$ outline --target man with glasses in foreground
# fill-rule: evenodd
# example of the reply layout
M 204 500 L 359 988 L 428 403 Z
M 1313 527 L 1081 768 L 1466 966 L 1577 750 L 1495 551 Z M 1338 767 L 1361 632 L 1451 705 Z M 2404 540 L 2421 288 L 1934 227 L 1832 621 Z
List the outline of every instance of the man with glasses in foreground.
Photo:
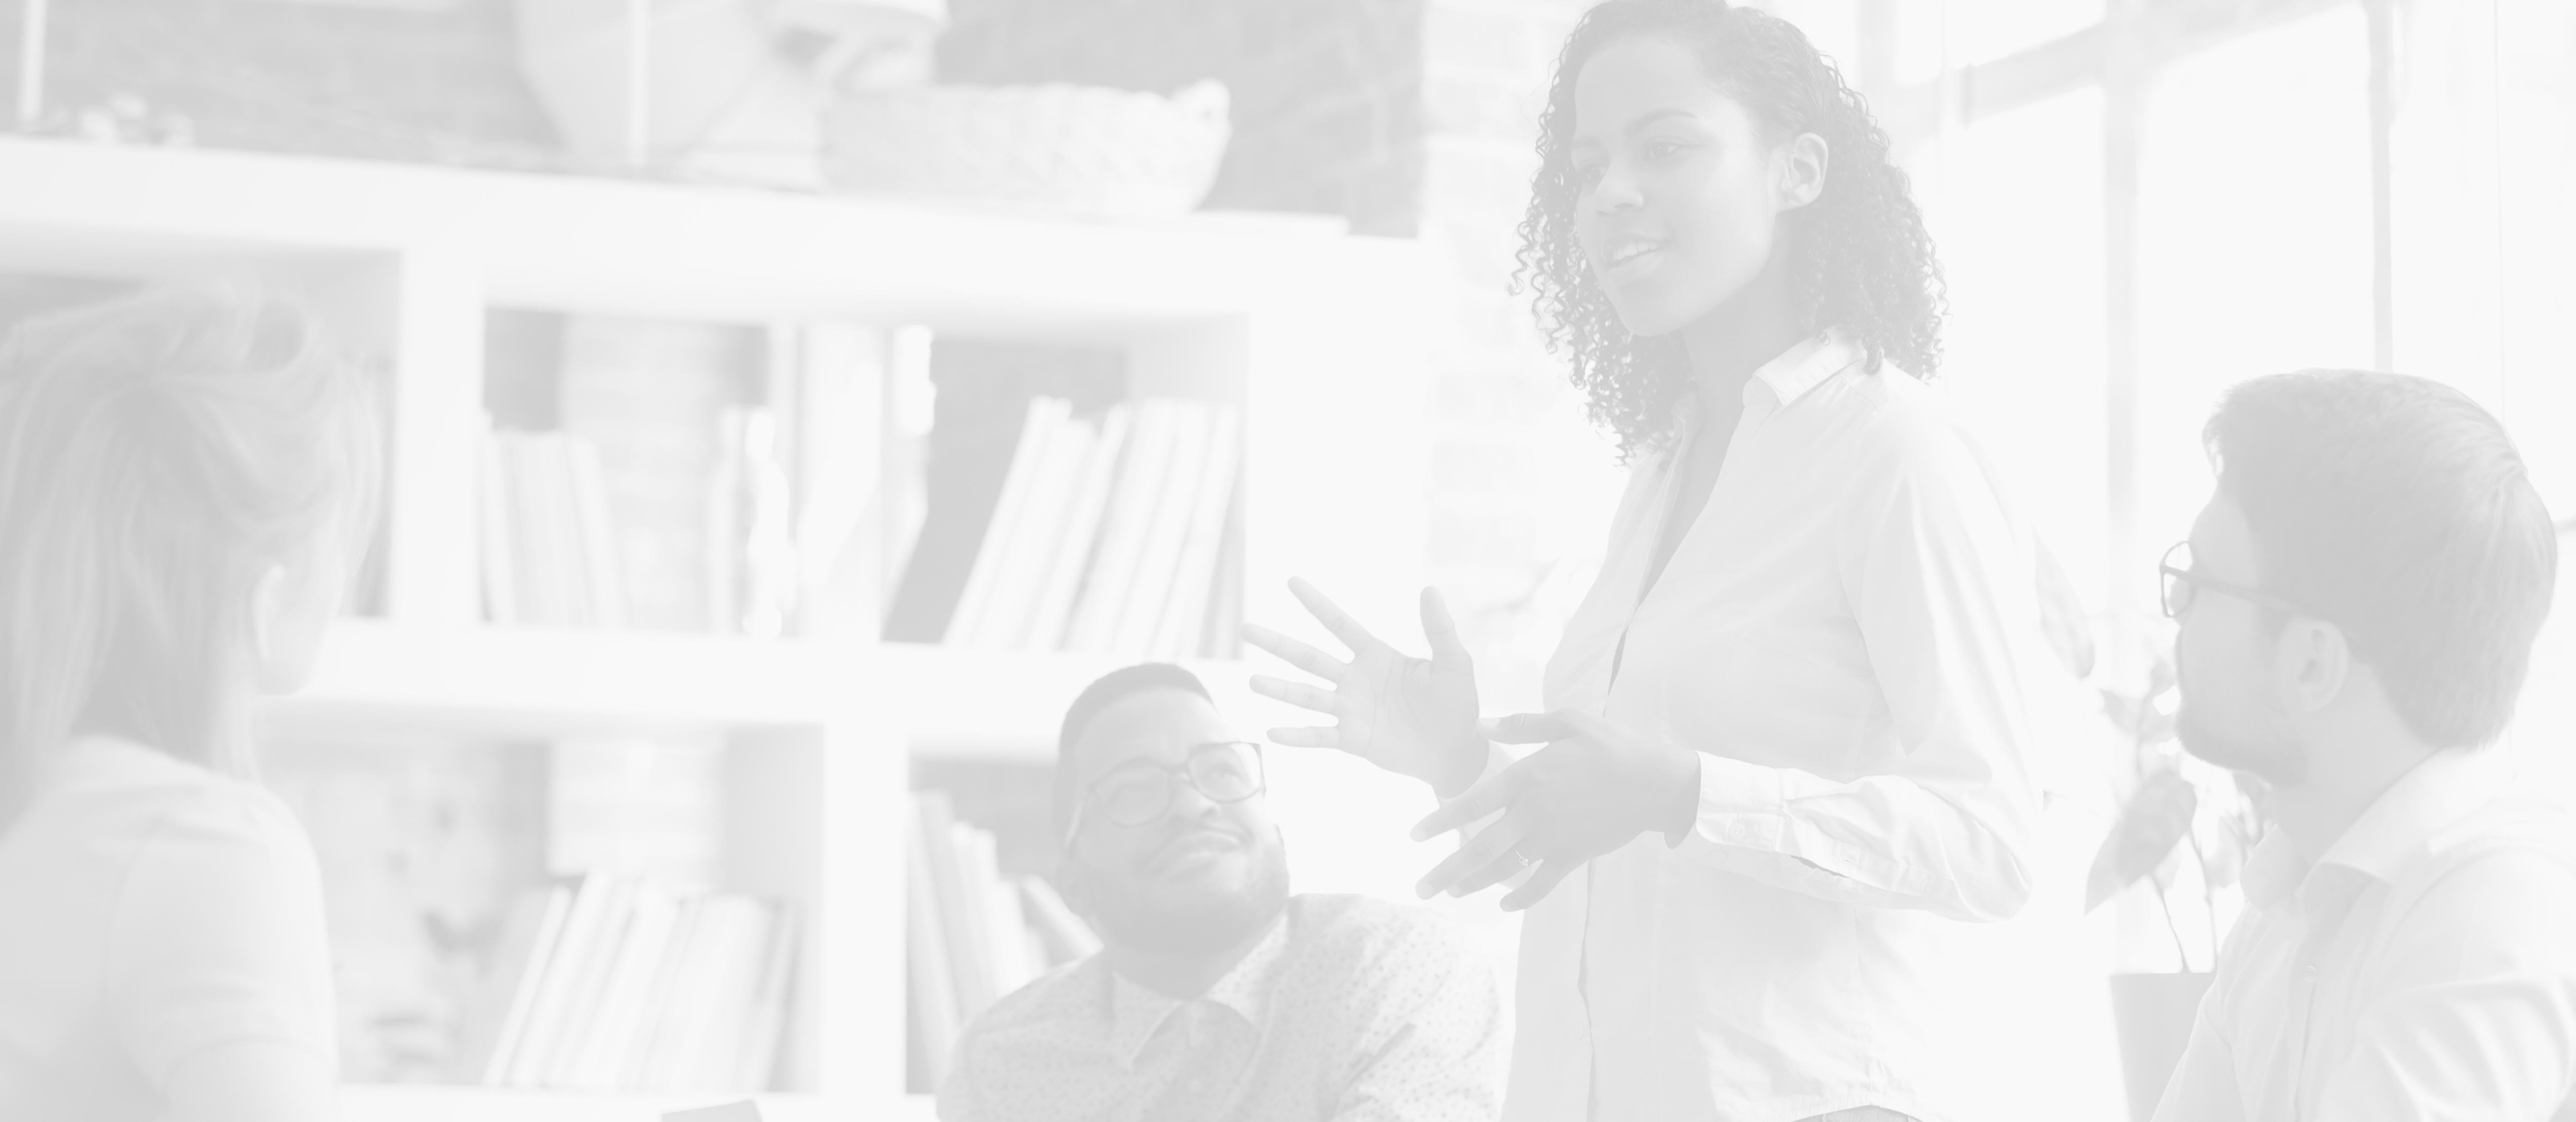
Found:
M 2179 733 L 2189 752 L 2268 782 L 2274 826 L 2241 873 L 2249 907 L 2230 936 L 2156 1118 L 2173 1122 L 2442 1119 L 2524 1122 L 2576 1118 L 2576 858 L 2564 812 L 2511 796 L 2508 760 L 2486 750 L 2510 720 L 2555 583 L 2558 546 L 2551 521 L 2502 427 L 2463 394 L 2428 380 L 2379 373 L 2311 371 L 2249 380 L 2229 393 L 2203 434 L 2219 475 L 2216 492 L 2164 567 L 2165 610 L 2178 621 Z
M 1498 1113 L 1505 1034 L 1490 962 L 1421 908 L 1351 896 L 1291 895 L 1283 840 L 1267 809 L 1261 751 L 1230 731 L 1200 681 L 1176 665 L 1146 664 L 1119 670 L 1090 685 L 1070 707 L 1060 734 L 1054 805 L 1065 839 L 1057 887 L 1101 936 L 1105 950 L 1007 995 L 967 1027 L 937 1105 L 945 1122 L 1185 1120 L 1483 1120 Z

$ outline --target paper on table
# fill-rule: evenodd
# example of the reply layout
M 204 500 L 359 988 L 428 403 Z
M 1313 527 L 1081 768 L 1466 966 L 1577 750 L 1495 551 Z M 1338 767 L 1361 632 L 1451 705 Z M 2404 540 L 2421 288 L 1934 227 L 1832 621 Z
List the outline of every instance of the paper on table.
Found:
M 762 1116 L 755 1102 L 749 1101 L 666 1113 L 662 1115 L 662 1122 L 761 1122 Z

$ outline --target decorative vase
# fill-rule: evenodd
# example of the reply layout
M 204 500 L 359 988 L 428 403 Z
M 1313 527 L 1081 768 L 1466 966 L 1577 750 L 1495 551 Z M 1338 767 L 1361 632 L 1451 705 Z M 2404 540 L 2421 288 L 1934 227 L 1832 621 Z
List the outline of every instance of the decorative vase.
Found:
M 1230 133 L 1228 92 L 1222 84 L 1206 80 L 1167 96 L 1143 92 L 1061 84 L 988 87 L 944 85 L 902 89 L 843 90 L 827 114 L 825 172 L 837 187 L 855 192 L 925 197 L 1103 217 L 1162 218 L 1190 211 L 1205 198 L 1215 181 Z
M 825 101 L 820 83 L 778 55 L 766 26 L 745 0 L 516 0 L 517 54 L 522 72 L 573 154 L 591 163 L 632 165 L 710 178 L 808 188 L 818 185 L 819 116 Z
M 2112 974 L 2109 979 L 2112 1005 L 2131 1119 L 2144 1122 L 2151 1118 L 2189 1039 L 2199 1005 L 2213 977 L 2208 972 Z

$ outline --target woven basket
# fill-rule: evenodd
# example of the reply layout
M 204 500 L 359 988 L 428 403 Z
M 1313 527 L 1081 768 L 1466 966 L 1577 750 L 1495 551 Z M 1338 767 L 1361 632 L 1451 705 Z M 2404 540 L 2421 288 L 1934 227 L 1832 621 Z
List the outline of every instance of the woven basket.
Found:
M 1070 85 L 1003 87 L 938 86 L 852 91 L 835 100 L 826 120 L 825 175 L 835 185 L 854 192 L 943 197 L 1052 211 L 1111 216 L 1161 216 L 1185 212 L 1200 204 L 1212 185 L 1229 136 L 1227 91 L 1217 82 L 1202 82 L 1172 96 Z

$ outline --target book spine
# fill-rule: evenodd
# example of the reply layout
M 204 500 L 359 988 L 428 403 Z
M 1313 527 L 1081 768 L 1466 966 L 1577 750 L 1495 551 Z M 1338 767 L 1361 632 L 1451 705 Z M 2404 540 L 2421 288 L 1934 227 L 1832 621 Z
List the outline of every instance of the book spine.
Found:
M 709 1089 L 696 1082 L 696 1060 L 714 1046 L 717 992 L 723 981 L 719 973 L 732 937 L 732 914 L 717 894 L 705 894 L 697 900 L 684 959 L 674 979 L 674 992 L 653 1056 L 650 1075 L 644 1082 L 645 1089 L 657 1091 L 692 1091 Z
M 691 892 L 677 899 L 669 941 L 654 976 L 639 1022 L 638 1030 L 621 1060 L 616 1085 L 641 1090 L 652 1090 L 659 1060 L 666 1049 L 678 1018 L 674 1014 L 680 1005 L 699 920 L 703 913 L 703 893 Z
M 717 989 L 711 1021 L 717 1032 L 710 1045 L 693 1056 L 697 1072 L 694 1084 L 700 1090 L 740 1091 L 737 1081 L 743 1035 L 750 1026 L 764 950 L 774 936 L 775 916 L 766 906 L 749 898 L 727 895 L 720 901 L 731 917 L 730 934 L 719 974 L 723 982 Z
M 980 1009 L 989 988 L 977 956 L 962 949 L 976 945 L 955 834 L 957 828 L 945 792 L 925 791 L 916 796 L 921 813 L 921 844 L 931 872 L 941 920 L 941 928 L 947 937 L 948 954 L 961 1021 Z
M 530 470 L 526 481 L 536 515 L 531 530 L 539 544 L 539 561 L 551 626 L 585 626 L 591 623 L 587 592 L 582 583 L 581 541 L 573 505 L 568 436 L 560 433 L 530 434 L 526 447 L 530 454 Z
M 992 598 L 976 630 L 967 637 L 970 645 L 991 649 L 1020 649 L 1065 529 L 1067 510 L 1098 435 L 1094 424 L 1066 417 L 1057 421 L 1057 432 L 1047 445 L 1044 461 L 1035 476 L 1027 503 L 1019 512 L 1019 521 L 1003 555 Z
M 958 997 L 948 954 L 949 939 L 942 924 L 941 911 L 919 822 L 920 812 L 916 801 L 913 841 L 909 844 L 907 950 L 913 1012 L 920 1046 L 924 1049 L 923 1066 L 933 1087 L 943 1081 L 961 1025 Z
M 1152 501 L 1151 531 L 1139 560 L 1125 606 L 1118 616 L 1111 649 L 1125 655 L 1148 654 L 1161 618 L 1171 600 L 1178 567 L 1210 440 L 1212 407 L 1198 402 L 1175 402 L 1179 428 L 1171 458 Z
M 1027 927 L 1015 888 L 1001 876 L 998 866 L 997 841 L 992 833 L 978 829 L 969 834 L 971 858 L 987 922 L 983 951 L 991 962 L 994 980 L 993 999 L 998 1000 L 1028 983 Z
M 997 587 L 1023 533 L 1031 505 L 1031 495 L 1046 467 L 1048 448 L 1066 425 L 1070 403 L 1058 398 L 1031 398 L 997 504 L 971 566 L 961 598 L 945 632 L 944 645 L 967 645 L 986 627 L 985 618 L 993 610 Z
M 614 524 L 609 508 L 599 451 L 593 441 L 569 436 L 565 440 L 575 519 L 580 535 L 584 585 L 593 625 L 615 628 L 625 626 L 625 599 Z
M 490 427 L 488 419 L 477 446 L 479 565 L 486 619 L 495 624 L 511 625 L 523 622 L 516 581 L 517 566 L 509 478 L 503 447 L 504 435 Z
M 506 432 L 498 436 L 507 503 L 517 622 L 544 627 L 561 622 L 547 577 L 544 513 L 537 484 L 541 457 L 538 434 Z
M 517 963 L 496 960 L 495 995 L 506 995 L 506 1003 L 488 1053 L 481 1055 L 474 1069 L 476 1081 L 487 1086 L 501 1086 L 508 1073 L 508 1067 L 526 1032 L 529 1016 L 548 973 L 572 903 L 572 890 L 560 884 L 548 886 L 534 895 L 540 913 L 536 928 Z M 469 1060 L 475 1056 L 469 1047 Z
M 667 949 L 678 906 L 675 896 L 655 883 L 639 882 L 634 891 L 634 917 L 618 948 L 589 1031 L 583 1038 L 569 1084 L 590 1090 L 617 1088 L 626 1051 L 638 1034 L 651 987 Z
M 1213 587 L 1198 648 L 1199 656 L 1214 658 L 1234 658 L 1240 655 L 1240 630 L 1243 611 L 1245 574 L 1243 511 L 1239 501 L 1228 508 L 1216 562 Z
M 1001 979 L 996 976 L 991 948 L 994 926 L 990 910 L 990 893 L 977 862 L 976 828 L 963 823 L 950 824 L 950 850 L 959 869 L 960 881 L 955 915 L 958 940 L 952 947 L 952 962 L 963 964 L 969 969 L 959 985 L 966 998 L 965 1015 L 970 1020 L 1000 995 Z
M 704 935 L 693 947 L 694 984 L 684 1029 L 667 1061 L 662 1090 L 695 1092 L 723 1090 L 726 1072 L 717 1055 L 736 1039 L 729 1034 L 735 1029 L 728 1016 L 735 961 L 749 943 L 742 916 L 731 897 L 713 893 L 704 902 L 706 913 L 701 922 Z
M 1149 650 L 1153 657 L 1168 659 L 1193 657 L 1197 654 L 1215 581 L 1218 556 L 1227 528 L 1227 517 L 1237 489 L 1241 456 L 1241 415 L 1231 406 L 1217 406 L 1210 418 L 1211 433 L 1174 572 L 1174 590 L 1155 629 Z
M 544 1083 L 546 1057 L 564 1032 L 563 1024 L 581 971 L 605 920 L 602 914 L 608 902 L 609 877 L 595 872 L 583 875 L 573 890 L 573 901 L 562 932 L 542 974 L 524 1033 L 513 1048 L 504 1082 L 508 1086 L 531 1087 Z
M 769 904 L 770 938 L 766 944 L 754 1000 L 750 1010 L 750 1020 L 743 1037 L 742 1059 L 733 1084 L 746 1091 L 766 1091 L 771 1087 L 778 1064 L 788 1017 L 791 989 L 798 970 L 801 945 L 799 911 L 791 902 L 780 901 Z
M 1097 555 L 1084 576 L 1064 646 L 1071 651 L 1108 651 L 1151 528 L 1152 501 L 1169 466 L 1175 433 L 1173 403 L 1159 398 L 1136 402 L 1136 418 L 1119 465 Z
M 1028 617 L 1028 631 L 1017 639 L 1022 649 L 1057 650 L 1064 646 L 1075 597 L 1094 558 L 1121 455 L 1125 451 L 1134 416 L 1134 408 L 1123 403 L 1105 411 L 1066 517 L 1066 528 L 1051 556 L 1047 558 L 1043 590 Z
M 745 501 L 745 412 L 737 408 L 726 408 L 718 418 L 719 435 L 712 470 L 706 480 L 705 519 L 702 549 L 707 616 L 703 628 L 721 634 L 738 633 L 743 619 L 745 560 L 741 546 L 750 512 Z
M 600 1033 L 600 1014 L 619 955 L 637 919 L 636 886 L 628 877 L 608 876 L 608 899 L 602 910 L 603 920 L 583 947 L 577 961 L 579 968 L 559 1033 L 544 1052 L 540 1083 L 550 1087 L 570 1087 L 578 1084 L 587 1043 Z

